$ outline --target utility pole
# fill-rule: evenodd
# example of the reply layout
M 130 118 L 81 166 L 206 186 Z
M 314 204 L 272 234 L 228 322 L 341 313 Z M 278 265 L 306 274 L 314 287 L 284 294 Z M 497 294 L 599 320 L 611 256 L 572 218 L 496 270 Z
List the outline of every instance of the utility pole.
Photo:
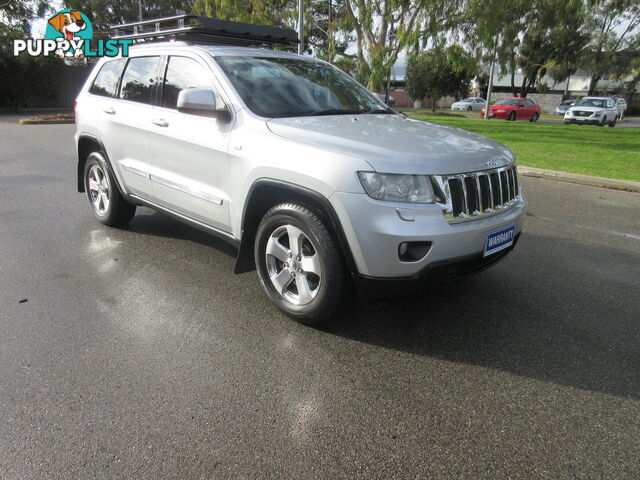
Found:
M 139 21 L 141 22 L 143 21 L 142 10 L 142 0 L 138 0 L 139 12 Z
M 496 36 L 493 52 L 490 70 L 486 101 L 485 106 L 485 111 L 484 118 L 485 120 L 489 119 L 489 108 L 491 96 L 493 80 L 496 53 L 497 45 L 497 38 Z
M 328 26 L 327 30 L 328 36 L 328 59 L 329 63 L 333 63 L 333 45 L 332 22 L 332 0 L 328 0 Z
M 298 19 L 298 33 L 299 37 L 298 54 L 302 55 L 304 51 L 304 0 L 299 0 L 298 5 L 299 12 Z

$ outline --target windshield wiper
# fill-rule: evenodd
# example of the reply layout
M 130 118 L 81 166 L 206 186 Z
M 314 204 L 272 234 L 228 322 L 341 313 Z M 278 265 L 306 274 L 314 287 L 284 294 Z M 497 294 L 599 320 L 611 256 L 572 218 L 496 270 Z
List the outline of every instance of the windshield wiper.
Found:
M 365 111 L 360 109 L 354 109 L 350 110 L 346 109 L 328 109 L 301 114 L 299 116 L 311 116 L 334 115 L 341 115 L 356 114 L 369 113 Z
M 373 109 L 365 112 L 363 113 L 370 114 L 392 114 L 396 113 L 396 112 L 389 108 L 385 108 L 387 109 Z

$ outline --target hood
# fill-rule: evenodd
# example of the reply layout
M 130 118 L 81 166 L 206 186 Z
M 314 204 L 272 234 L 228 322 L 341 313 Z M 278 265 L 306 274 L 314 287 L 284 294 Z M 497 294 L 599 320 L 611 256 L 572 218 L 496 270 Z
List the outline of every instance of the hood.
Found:
M 568 109 L 572 111 L 583 111 L 595 113 L 596 112 L 600 112 L 607 109 L 602 107 L 588 106 L 577 106 L 573 105 Z
M 473 102 L 462 100 L 458 101 L 457 101 L 453 103 L 453 105 L 460 104 L 470 104 Z
M 445 174 L 475 171 L 509 165 L 513 160 L 513 155 L 507 147 L 485 137 L 453 127 L 407 118 L 401 115 L 380 114 L 376 115 L 342 115 L 272 119 L 267 122 L 268 128 L 276 135 L 339 154 L 356 156 L 367 161 L 375 171 L 386 173 L 428 174 Z

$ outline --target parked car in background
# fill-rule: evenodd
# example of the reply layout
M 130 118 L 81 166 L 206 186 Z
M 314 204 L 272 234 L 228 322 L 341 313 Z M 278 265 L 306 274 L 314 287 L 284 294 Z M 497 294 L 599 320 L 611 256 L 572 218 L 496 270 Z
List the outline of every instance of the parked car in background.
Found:
M 452 111 L 456 110 L 463 111 L 480 111 L 486 103 L 486 100 L 478 97 L 472 97 L 470 98 L 464 99 L 453 103 L 451 106 Z
M 622 97 L 613 97 L 615 101 L 616 108 L 618 113 L 618 120 L 623 120 L 624 118 L 627 107 L 627 103 L 625 99 Z
M 390 94 L 387 101 L 385 103 L 385 98 L 387 96 L 383 93 L 374 93 L 374 94 L 380 101 L 384 103 L 388 106 L 391 107 L 395 106 L 395 100 Z
M 610 97 L 585 97 L 567 110 L 564 117 L 564 124 L 590 124 L 602 126 L 607 124 L 611 127 L 615 126 L 618 116 L 618 112 L 614 99 Z
M 557 107 L 554 113 L 556 115 L 560 115 L 564 116 L 564 115 L 569 108 L 577 102 L 577 100 L 573 99 L 575 100 L 566 100 L 561 102 Z
M 512 121 L 519 120 L 528 120 L 535 123 L 540 117 L 541 109 L 540 105 L 535 103 L 529 99 L 518 97 L 512 97 L 499 100 L 494 104 L 489 106 L 489 118 L 503 119 Z M 480 117 L 484 118 L 486 109 L 482 108 Z

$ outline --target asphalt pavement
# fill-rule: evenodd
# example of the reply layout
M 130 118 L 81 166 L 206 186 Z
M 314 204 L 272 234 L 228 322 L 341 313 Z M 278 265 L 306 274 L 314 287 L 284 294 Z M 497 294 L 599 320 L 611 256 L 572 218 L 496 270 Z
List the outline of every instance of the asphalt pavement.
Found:
M 497 266 L 474 277 L 426 291 L 421 297 L 365 306 L 355 303 L 320 329 L 301 326 L 278 312 L 262 293 L 255 272 L 234 276 L 231 249 L 203 233 L 142 207 L 127 229 L 111 229 L 96 223 L 85 196 L 76 192 L 73 125 L 19 126 L 8 119 L 0 127 L 0 479 L 163 478 L 198 479 L 236 478 L 489 479 L 639 479 L 640 471 L 640 194 L 523 177 L 521 181 L 530 205 L 524 233 L 515 251 Z

